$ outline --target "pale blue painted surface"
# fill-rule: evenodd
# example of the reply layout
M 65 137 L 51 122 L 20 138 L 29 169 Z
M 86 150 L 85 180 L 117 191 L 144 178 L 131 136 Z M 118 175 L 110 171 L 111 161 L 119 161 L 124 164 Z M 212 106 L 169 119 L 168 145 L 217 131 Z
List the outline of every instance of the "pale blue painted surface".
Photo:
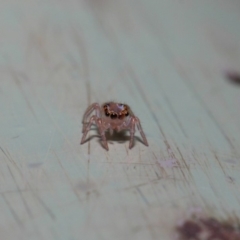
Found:
M 0 17 L 0 72 L 1 76 L 0 95 L 0 148 L 0 235 L 3 240 L 28 239 L 88 240 L 103 239 L 173 239 L 176 222 L 194 209 L 200 209 L 203 213 L 213 217 L 229 217 L 240 214 L 240 153 L 239 149 L 240 139 L 240 88 L 224 79 L 224 71 L 228 69 L 239 70 L 240 58 L 240 28 L 239 1 L 167 1 L 111 1 L 105 0 L 93 1 L 19 1 L 14 0 L 6 2 L 1 0 Z M 109 142 L 110 152 L 103 150 L 96 137 L 80 147 L 82 115 L 89 104 L 96 101 L 101 103 L 110 100 L 118 100 L 128 103 L 141 121 L 150 145 L 146 147 L 137 140 L 133 150 L 128 150 L 128 143 Z

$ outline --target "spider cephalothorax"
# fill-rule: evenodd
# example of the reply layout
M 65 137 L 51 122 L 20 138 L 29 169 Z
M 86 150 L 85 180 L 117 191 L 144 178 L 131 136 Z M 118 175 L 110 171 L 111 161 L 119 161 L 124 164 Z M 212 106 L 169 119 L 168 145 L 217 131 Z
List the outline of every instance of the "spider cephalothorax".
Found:
M 96 124 L 100 133 L 104 147 L 108 150 L 108 147 L 105 135 L 105 133 L 108 129 L 111 133 L 114 130 L 118 131 L 125 130 L 130 130 L 130 138 L 129 149 L 133 146 L 134 135 L 135 131 L 135 127 L 137 127 L 142 137 L 144 144 L 148 146 L 147 140 L 143 131 L 139 120 L 133 113 L 128 105 L 120 103 L 112 102 L 108 102 L 101 106 L 97 103 L 94 103 L 88 107 L 83 117 L 83 131 L 82 129 L 83 134 L 81 144 L 83 144 L 87 135 L 87 134 L 90 129 L 92 124 Z M 95 111 L 95 115 L 90 116 L 94 110 Z
M 129 108 L 128 106 L 124 104 L 118 103 L 108 102 L 110 103 L 106 103 L 103 105 L 104 113 L 105 111 L 105 116 L 110 117 L 112 119 L 116 119 L 116 118 L 120 119 L 124 119 L 125 117 L 129 115 Z

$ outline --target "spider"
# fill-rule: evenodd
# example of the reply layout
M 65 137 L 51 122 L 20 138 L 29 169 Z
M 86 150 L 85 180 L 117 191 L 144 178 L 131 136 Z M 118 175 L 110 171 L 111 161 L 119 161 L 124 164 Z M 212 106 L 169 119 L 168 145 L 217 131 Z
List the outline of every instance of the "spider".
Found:
M 97 127 L 101 137 L 103 146 L 108 151 L 108 146 L 105 134 L 106 131 L 109 130 L 111 135 L 114 130 L 118 132 L 122 130 L 130 130 L 130 135 L 129 150 L 133 147 L 135 128 L 136 125 L 140 132 L 144 145 L 149 146 L 147 140 L 143 131 L 139 120 L 133 113 L 129 106 L 125 104 L 114 102 L 107 102 L 101 106 L 97 103 L 93 103 L 87 108 L 83 117 L 83 127 L 82 131 L 83 135 L 81 140 L 81 144 L 84 143 L 88 132 L 94 123 Z M 90 116 L 95 110 L 95 115 Z

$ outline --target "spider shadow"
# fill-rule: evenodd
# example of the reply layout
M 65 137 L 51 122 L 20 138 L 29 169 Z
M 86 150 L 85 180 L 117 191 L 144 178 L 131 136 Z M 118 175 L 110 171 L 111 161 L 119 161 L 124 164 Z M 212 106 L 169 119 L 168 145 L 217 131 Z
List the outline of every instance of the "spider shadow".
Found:
M 124 143 L 127 141 L 130 141 L 130 136 L 126 133 L 129 131 L 119 131 L 121 132 L 113 131 L 112 135 L 108 130 L 105 134 L 107 142 L 110 144 L 113 144 L 113 142 Z M 96 135 L 92 135 L 83 142 L 85 143 L 91 140 L 96 137 L 99 139 L 97 140 L 102 146 L 102 140 L 100 136 L 95 134 Z M 133 147 L 135 146 L 135 142 L 136 140 L 144 144 L 143 140 L 139 137 L 138 136 L 134 136 L 134 142 Z M 92 128 L 91 130 L 93 130 Z
M 105 135 L 107 140 L 111 143 L 114 142 L 123 143 L 129 140 L 129 136 L 128 136 L 126 131 L 121 131 L 119 132 L 113 131 L 112 135 L 108 130 Z

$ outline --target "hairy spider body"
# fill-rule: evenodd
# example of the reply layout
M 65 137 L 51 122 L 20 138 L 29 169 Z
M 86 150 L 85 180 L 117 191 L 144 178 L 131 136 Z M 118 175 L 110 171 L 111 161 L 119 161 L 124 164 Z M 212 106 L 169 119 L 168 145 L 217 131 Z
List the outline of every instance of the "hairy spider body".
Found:
M 118 132 L 122 130 L 130 130 L 130 137 L 129 148 L 133 148 L 135 130 L 136 126 L 140 132 L 144 145 L 149 146 L 147 140 L 141 126 L 139 119 L 134 115 L 132 111 L 128 105 L 114 102 L 105 103 L 101 106 L 97 103 L 91 104 L 87 109 L 83 117 L 83 130 L 82 128 L 83 135 L 81 140 L 81 144 L 84 143 L 88 132 L 93 124 L 96 125 L 101 136 L 103 145 L 106 150 L 108 150 L 108 146 L 107 141 L 105 136 L 105 132 L 109 130 L 112 134 L 113 130 Z M 90 116 L 95 110 L 95 114 L 90 117 Z

